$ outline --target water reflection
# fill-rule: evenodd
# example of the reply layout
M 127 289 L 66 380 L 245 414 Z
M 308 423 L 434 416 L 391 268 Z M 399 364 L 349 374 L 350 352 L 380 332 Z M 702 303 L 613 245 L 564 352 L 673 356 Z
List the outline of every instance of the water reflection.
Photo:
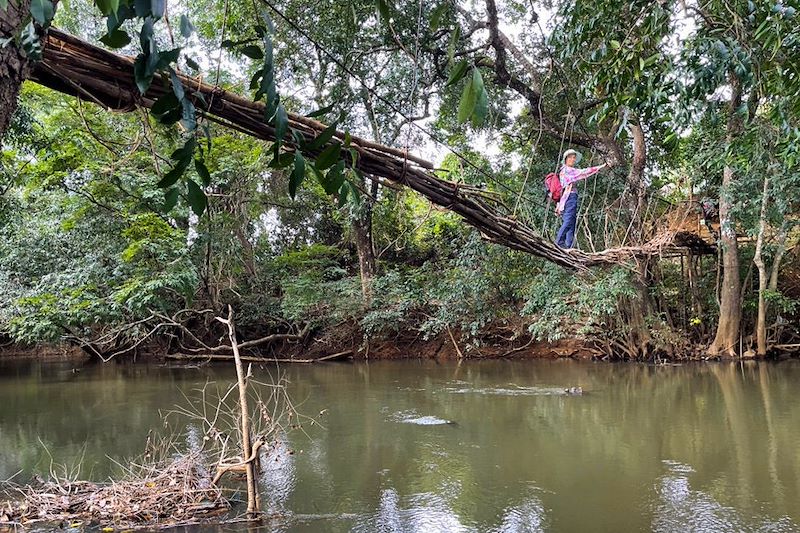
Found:
M 712 533 L 716 532 L 725 533 L 733 531 L 742 532 L 794 532 L 799 529 L 788 516 L 773 520 L 760 516 L 744 516 L 734 508 L 722 505 L 708 494 L 690 488 L 689 475 L 695 472 L 690 466 L 672 461 L 663 461 L 668 472 L 658 480 L 657 491 L 659 497 L 658 506 L 654 509 L 653 532 L 694 531 Z
M 547 529 L 546 513 L 541 502 L 538 498 L 530 498 L 517 506 L 506 509 L 501 524 L 497 527 L 490 530 L 493 533 L 532 533 L 546 531 Z
M 285 436 L 281 447 L 262 456 L 264 507 L 283 516 L 261 530 L 294 532 L 309 531 L 644 531 L 800 531 L 800 402 L 800 364 L 696 365 L 666 367 L 548 362 L 487 362 L 456 365 L 412 361 L 287 367 L 291 395 L 309 415 L 327 410 L 323 422 Z M 58 463 L 85 455 L 82 475 L 102 479 L 114 470 L 108 457 L 132 457 L 141 453 L 148 431 L 163 431 L 162 412 L 185 402 L 181 394 L 212 380 L 225 385 L 234 379 L 229 368 L 177 369 L 108 365 L 72 372 L 71 365 L 0 365 L 0 479 L 23 469 L 22 477 L 47 473 L 49 458 L 39 439 Z M 188 428 L 184 442 L 197 444 L 202 432 Z M 570 387 L 582 387 L 582 396 L 564 394 Z
M 286 437 L 284 434 L 276 445 L 261 453 L 262 472 L 260 478 L 260 485 L 264 499 L 261 506 L 268 514 L 285 514 L 290 511 L 287 507 L 287 503 L 295 488 L 296 476 L 294 458 L 286 444 Z
M 394 489 L 384 489 L 381 494 L 378 512 L 374 515 L 359 520 L 353 528 L 354 532 L 370 533 L 374 532 L 391 533 L 427 533 L 464 532 L 470 530 L 460 522 L 459 517 L 449 508 L 447 500 L 439 495 L 427 493 L 412 495 L 402 500 Z

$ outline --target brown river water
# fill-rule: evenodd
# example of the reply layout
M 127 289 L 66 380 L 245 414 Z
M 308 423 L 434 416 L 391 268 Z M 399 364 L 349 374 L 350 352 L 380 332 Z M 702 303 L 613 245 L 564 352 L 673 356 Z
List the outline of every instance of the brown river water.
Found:
M 194 527 L 190 531 L 380 532 L 687 531 L 800 532 L 800 361 L 771 364 L 698 364 L 662 367 L 565 361 L 493 361 L 437 364 L 428 360 L 281 366 L 298 411 L 314 416 L 325 410 L 318 423 L 285 436 L 294 454 L 279 453 L 267 458 L 261 480 L 264 506 L 281 516 L 257 528 L 229 524 Z M 73 373 L 74 362 L 0 361 L 0 478 L 24 482 L 36 473 L 46 476 L 52 462 L 79 466 L 81 477 L 102 480 L 115 473 L 114 463 L 141 454 L 148 432 L 164 431 L 163 412 L 185 403 L 184 395 L 209 381 L 228 384 L 235 376 L 228 366 L 192 368 L 113 364 L 85 367 Z M 189 422 L 184 433 L 188 442 L 198 431 Z M 568 387 L 582 387 L 582 395 L 564 394 Z

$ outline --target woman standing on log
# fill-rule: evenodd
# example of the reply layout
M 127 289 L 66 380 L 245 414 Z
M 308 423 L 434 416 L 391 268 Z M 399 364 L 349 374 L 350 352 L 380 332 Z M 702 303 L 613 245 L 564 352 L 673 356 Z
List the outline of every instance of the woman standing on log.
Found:
M 578 204 L 578 197 L 577 188 L 573 184 L 590 176 L 607 166 L 607 164 L 583 169 L 577 169 L 573 167 L 580 160 L 580 153 L 575 150 L 569 149 L 563 155 L 563 165 L 559 173 L 559 178 L 563 192 L 556 208 L 556 213 L 563 216 L 563 223 L 556 236 L 556 243 L 559 247 L 568 249 L 573 247 L 576 227 Z

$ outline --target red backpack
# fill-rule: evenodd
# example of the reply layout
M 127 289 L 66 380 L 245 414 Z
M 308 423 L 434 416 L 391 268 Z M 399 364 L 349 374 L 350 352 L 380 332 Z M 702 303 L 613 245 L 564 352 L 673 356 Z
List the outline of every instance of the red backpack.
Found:
M 555 202 L 560 201 L 562 194 L 562 188 L 559 177 L 557 173 L 552 172 L 547 174 L 544 181 L 545 187 L 548 193 L 549 198 Z

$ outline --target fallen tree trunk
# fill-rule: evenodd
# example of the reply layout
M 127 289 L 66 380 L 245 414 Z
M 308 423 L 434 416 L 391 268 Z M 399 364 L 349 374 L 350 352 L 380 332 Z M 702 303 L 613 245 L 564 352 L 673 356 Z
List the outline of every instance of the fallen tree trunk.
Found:
M 382 145 L 353 136 L 351 144 L 360 155 L 354 163 L 345 149 L 341 154 L 349 163 L 365 173 L 406 186 L 424 196 L 434 203 L 458 214 L 469 224 L 479 230 L 486 240 L 546 259 L 568 269 L 586 272 L 591 266 L 614 264 L 628 261 L 634 256 L 657 255 L 673 244 L 673 235 L 666 238 L 662 235 L 641 247 L 629 247 L 589 254 L 576 250 L 564 250 L 515 219 L 503 204 L 485 192 L 470 186 L 442 179 L 435 174 L 433 164 L 400 150 Z M 138 107 L 150 108 L 157 99 L 172 89 L 167 77 L 156 78 L 145 95 L 141 95 L 136 87 L 133 70 L 134 58 L 118 55 L 53 28 L 47 37 L 43 60 L 35 65 L 32 79 L 49 88 L 96 103 L 110 110 L 130 111 Z M 194 78 L 179 74 L 182 83 L 194 96 L 193 104 L 211 120 L 260 139 L 275 140 L 275 129 L 263 121 L 264 103 L 252 101 Z M 306 117 L 289 114 L 289 125 L 309 140 L 317 137 L 327 126 L 320 122 Z M 327 145 L 315 150 L 305 150 L 304 154 L 315 158 Z M 288 138 L 283 144 L 292 150 L 295 146 Z M 341 140 L 345 134 L 337 132 L 336 137 Z

